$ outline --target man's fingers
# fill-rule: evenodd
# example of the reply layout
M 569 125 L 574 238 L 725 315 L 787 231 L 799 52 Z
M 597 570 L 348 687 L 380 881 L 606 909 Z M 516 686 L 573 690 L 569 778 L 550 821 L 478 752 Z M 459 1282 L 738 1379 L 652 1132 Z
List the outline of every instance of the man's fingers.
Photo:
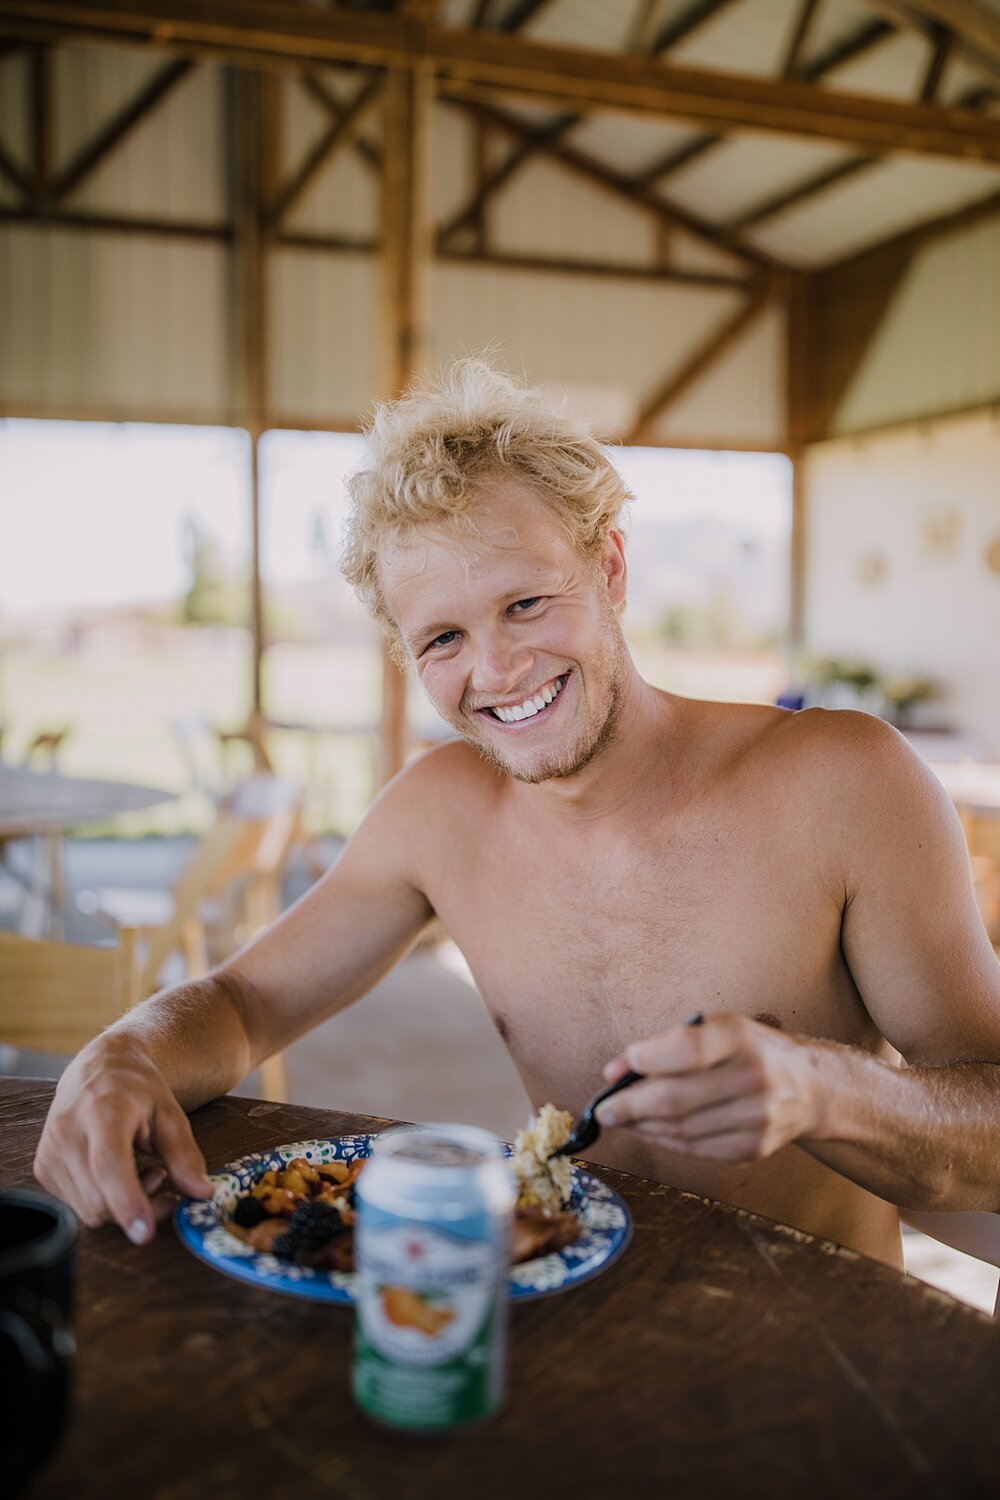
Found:
M 91 1143 L 89 1166 L 92 1181 L 100 1187 L 110 1215 L 135 1245 L 144 1245 L 155 1234 L 155 1221 L 148 1197 L 140 1180 L 132 1153 L 131 1136 L 126 1139 L 116 1139 L 107 1134 L 103 1134 Z
M 650 1077 L 631 1085 L 598 1107 L 597 1115 L 602 1124 L 626 1125 L 646 1119 L 657 1119 L 667 1128 L 675 1128 L 679 1122 L 699 1111 L 754 1094 L 756 1081 L 752 1073 L 738 1062 L 719 1064 L 714 1069 L 685 1075 Z
M 95 1228 L 109 1216 L 103 1198 L 92 1184 L 87 1163 L 75 1151 L 54 1149 L 43 1139 L 35 1158 L 33 1169 L 36 1179 L 43 1188 L 69 1205 L 84 1225 Z
M 661 1148 L 676 1155 L 728 1162 L 758 1161 L 768 1154 L 766 1143 L 760 1131 L 733 1131 L 693 1140 L 669 1135 L 654 1121 L 643 1121 L 635 1129 L 644 1136 L 655 1141 Z
M 698 1110 L 663 1125 L 671 1135 L 681 1140 L 699 1141 L 707 1137 L 739 1131 L 756 1131 L 760 1133 L 766 1128 L 767 1120 L 763 1097 L 758 1095 L 733 1098 L 723 1103 Z
M 630 1045 L 624 1055 L 627 1067 L 638 1073 L 664 1075 L 694 1072 L 714 1067 L 741 1049 L 745 1040 L 747 1027 L 754 1025 L 743 1016 L 717 1013 L 696 1026 L 684 1024 L 673 1027 L 659 1036 L 639 1041 Z
M 173 1181 L 181 1191 L 191 1196 L 204 1199 L 210 1197 L 213 1190 L 207 1174 L 204 1158 L 196 1143 L 187 1118 L 172 1096 L 156 1108 L 152 1122 L 151 1141 L 164 1163 Z
M 151 1198 L 160 1190 L 167 1178 L 167 1173 L 163 1167 L 153 1167 L 147 1169 L 140 1174 L 140 1181 L 144 1191 Z
M 156 1224 L 161 1224 L 172 1215 L 178 1204 L 179 1200 L 176 1195 L 169 1193 L 161 1193 L 151 1199 L 151 1205 Z

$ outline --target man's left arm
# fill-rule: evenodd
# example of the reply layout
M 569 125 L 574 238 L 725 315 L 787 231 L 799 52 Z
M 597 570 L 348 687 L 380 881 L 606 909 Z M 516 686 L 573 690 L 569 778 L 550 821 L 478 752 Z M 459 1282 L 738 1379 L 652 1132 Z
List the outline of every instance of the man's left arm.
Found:
M 629 1067 L 648 1076 L 599 1108 L 603 1122 L 631 1125 L 674 1152 L 728 1162 L 761 1159 L 792 1142 L 869 1190 L 907 1209 L 1000 1211 L 1000 966 L 978 915 L 961 826 L 940 784 L 894 732 L 875 721 L 861 726 L 854 714 L 850 811 L 841 815 L 845 891 L 840 946 L 873 1022 L 905 1059 L 901 1068 L 856 1048 L 781 1032 L 737 1014 L 712 1014 L 700 1028 L 680 1028 L 634 1044 L 604 1071 L 612 1079 Z

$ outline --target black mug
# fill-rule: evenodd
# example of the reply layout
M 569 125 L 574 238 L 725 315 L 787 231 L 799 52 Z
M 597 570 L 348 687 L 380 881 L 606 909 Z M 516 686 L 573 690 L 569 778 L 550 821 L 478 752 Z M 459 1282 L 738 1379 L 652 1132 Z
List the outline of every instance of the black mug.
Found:
M 0 1189 L 0 1450 L 0 1497 L 16 1496 L 55 1448 L 66 1420 L 73 1355 L 72 1308 L 77 1224 L 69 1208 L 39 1191 Z

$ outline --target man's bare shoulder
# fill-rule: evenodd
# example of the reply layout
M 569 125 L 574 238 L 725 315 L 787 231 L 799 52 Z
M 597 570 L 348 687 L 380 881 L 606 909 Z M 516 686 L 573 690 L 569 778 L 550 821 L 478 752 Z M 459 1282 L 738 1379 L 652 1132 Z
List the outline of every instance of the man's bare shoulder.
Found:
M 759 746 L 789 799 L 812 808 L 815 819 L 826 818 L 832 828 L 839 827 L 857 849 L 888 832 L 890 824 L 920 817 L 944 832 L 953 820 L 953 810 L 946 793 L 927 765 L 894 727 L 873 715 L 852 711 L 815 708 L 793 713 L 786 712 L 765 731 Z
M 774 710 L 779 716 L 770 726 L 766 748 L 781 759 L 783 764 L 799 764 L 807 774 L 821 773 L 823 778 L 839 785 L 845 778 L 871 784 L 873 778 L 879 780 L 916 775 L 920 779 L 929 774 L 925 765 L 900 733 L 885 721 L 873 715 L 857 711 L 811 708 L 796 712 Z
M 383 822 L 390 822 L 425 837 L 431 833 L 441 835 L 494 806 L 508 784 L 508 779 L 486 763 L 472 747 L 459 740 L 450 740 L 426 751 L 411 761 L 379 795 L 384 805 Z M 461 820 L 455 817 L 457 807 L 462 810 Z
M 458 789 L 462 795 L 497 795 L 508 782 L 508 778 L 489 765 L 475 749 L 463 740 L 457 738 L 448 740 L 426 751 L 409 763 L 399 779 L 405 784 L 408 793 L 423 798 L 439 795 L 452 799 Z

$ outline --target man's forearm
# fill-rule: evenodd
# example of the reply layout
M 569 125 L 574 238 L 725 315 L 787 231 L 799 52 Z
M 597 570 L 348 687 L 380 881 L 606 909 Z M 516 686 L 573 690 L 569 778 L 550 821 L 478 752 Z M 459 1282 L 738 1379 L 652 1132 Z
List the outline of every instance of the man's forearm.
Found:
M 186 1112 L 231 1090 L 256 1064 L 243 996 L 236 980 L 223 973 L 180 984 L 148 999 L 127 1013 L 97 1040 L 102 1052 L 120 1046 L 138 1046 L 161 1072 Z
M 807 1043 L 815 1073 L 816 1097 L 822 1101 L 816 1126 L 798 1138 L 798 1144 L 823 1163 L 900 1207 L 933 1211 L 1000 1211 L 1000 1065 L 980 1062 L 898 1068 L 856 1050 L 834 1044 Z

